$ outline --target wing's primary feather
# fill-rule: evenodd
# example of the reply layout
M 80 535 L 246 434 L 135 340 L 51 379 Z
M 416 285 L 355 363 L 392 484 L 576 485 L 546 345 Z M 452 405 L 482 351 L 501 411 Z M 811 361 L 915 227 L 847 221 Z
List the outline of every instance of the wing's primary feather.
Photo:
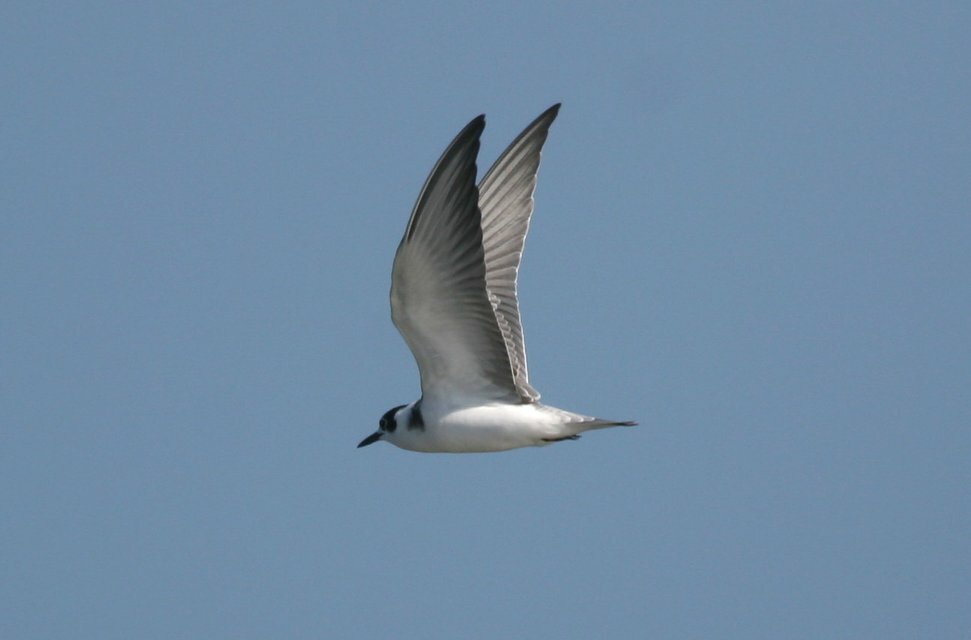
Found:
M 539 394 L 529 383 L 524 338 L 517 296 L 517 277 L 534 203 L 533 199 L 541 153 L 550 126 L 557 115 L 560 105 L 556 104 L 535 119 L 507 148 L 484 177 L 479 186 L 479 203 L 486 270 L 485 279 L 490 301 L 505 344 L 517 391 L 523 400 L 531 402 L 539 399 Z
M 476 157 L 484 124 L 484 115 L 471 121 L 455 138 L 435 165 L 420 194 L 395 257 L 392 275 L 391 302 L 393 321 L 414 355 L 420 371 L 423 396 L 454 397 L 516 401 L 520 399 L 502 334 L 486 289 L 486 273 L 476 179 Z

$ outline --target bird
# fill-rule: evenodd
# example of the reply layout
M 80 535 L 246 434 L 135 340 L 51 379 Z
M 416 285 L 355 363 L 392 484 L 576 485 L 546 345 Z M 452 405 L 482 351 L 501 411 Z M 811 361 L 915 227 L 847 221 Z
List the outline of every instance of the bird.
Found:
M 419 367 L 421 394 L 417 401 L 390 408 L 379 420 L 378 429 L 358 443 L 358 449 L 383 440 L 409 451 L 433 453 L 474 453 L 502 451 L 578 439 L 583 431 L 616 426 L 635 426 L 637 422 L 606 420 L 539 403 L 540 395 L 529 382 L 517 290 L 518 271 L 534 205 L 533 198 L 542 149 L 560 106 L 559 102 L 542 113 L 516 137 L 478 184 L 476 162 L 485 121 L 484 113 L 471 120 L 448 145 L 424 183 L 395 254 L 390 295 L 392 320 L 410 349 Z

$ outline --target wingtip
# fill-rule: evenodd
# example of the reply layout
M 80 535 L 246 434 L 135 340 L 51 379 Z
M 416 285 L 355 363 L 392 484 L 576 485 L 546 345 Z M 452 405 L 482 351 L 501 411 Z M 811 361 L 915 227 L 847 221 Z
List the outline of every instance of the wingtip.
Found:
M 467 124 L 456 137 L 455 140 L 463 139 L 467 135 L 471 134 L 477 137 L 481 134 L 485 126 L 485 114 L 480 114 L 467 123 Z
M 546 109 L 541 115 L 536 118 L 535 122 L 543 121 L 548 119 L 551 122 L 556 118 L 560 109 L 562 103 L 558 102 Z

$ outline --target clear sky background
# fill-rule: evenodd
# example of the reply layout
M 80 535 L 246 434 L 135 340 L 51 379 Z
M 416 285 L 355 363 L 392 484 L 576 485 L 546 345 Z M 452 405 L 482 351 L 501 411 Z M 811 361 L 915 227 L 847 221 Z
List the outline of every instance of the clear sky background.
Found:
M 83 3 L 6 2 L 0 12 L 0 638 L 967 638 L 971 627 L 971 8 L 967 2 L 709 4 L 663 3 Z M 385 410 L 418 397 L 417 368 L 388 318 L 391 260 L 418 190 L 440 152 L 470 118 L 487 113 L 480 173 L 533 117 L 558 100 L 564 105 L 547 144 L 520 284 L 532 382 L 552 405 L 642 424 L 548 447 L 485 455 L 421 455 L 382 444 L 355 450 Z

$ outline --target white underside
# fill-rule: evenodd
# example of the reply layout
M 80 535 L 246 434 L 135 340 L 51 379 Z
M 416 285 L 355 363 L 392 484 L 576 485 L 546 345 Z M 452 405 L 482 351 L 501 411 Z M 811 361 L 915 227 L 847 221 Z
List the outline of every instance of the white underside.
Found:
M 383 439 L 403 449 L 424 452 L 491 452 L 549 444 L 551 440 L 566 438 L 588 430 L 612 425 L 604 421 L 536 403 L 516 405 L 498 403 L 451 409 L 438 409 L 433 403 L 423 402 L 420 408 L 425 427 L 407 429 L 408 420 L 413 404 L 398 412 L 398 425 L 394 432 L 385 434 Z

